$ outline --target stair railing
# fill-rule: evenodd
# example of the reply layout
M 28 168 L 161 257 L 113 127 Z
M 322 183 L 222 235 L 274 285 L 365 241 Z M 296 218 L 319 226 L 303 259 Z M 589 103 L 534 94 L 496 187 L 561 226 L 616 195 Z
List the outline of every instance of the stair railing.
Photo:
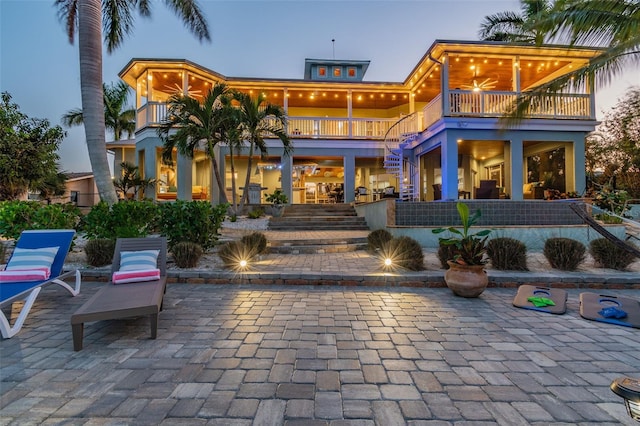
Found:
M 418 113 L 414 112 L 401 118 L 389 128 L 384 137 L 385 149 L 385 155 L 384 166 L 387 172 L 397 178 L 399 185 L 399 200 L 406 201 L 417 201 L 419 198 L 419 169 L 414 163 L 404 156 L 403 150 L 405 146 L 415 138 L 418 134 L 417 127 Z

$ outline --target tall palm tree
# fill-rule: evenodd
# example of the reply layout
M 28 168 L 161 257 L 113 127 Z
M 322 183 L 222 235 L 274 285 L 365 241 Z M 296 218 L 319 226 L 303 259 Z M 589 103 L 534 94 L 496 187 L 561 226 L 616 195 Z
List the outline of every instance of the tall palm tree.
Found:
M 117 195 L 111 179 L 105 144 L 105 128 L 102 83 L 102 29 L 104 24 L 107 51 L 111 54 L 123 41 L 125 36 L 133 32 L 134 14 L 136 8 L 141 16 L 150 17 L 152 0 L 55 0 L 59 17 L 64 21 L 70 43 L 73 43 L 76 29 L 78 33 L 82 107 L 87 146 L 92 169 L 100 198 L 110 204 L 117 202 Z M 207 24 L 196 0 L 165 0 L 165 4 L 176 13 L 199 40 L 210 40 Z
M 121 140 L 123 133 L 127 132 L 127 137 L 131 137 L 135 132 L 135 127 L 136 109 L 126 106 L 129 93 L 129 86 L 125 83 L 121 81 L 114 84 L 103 84 L 103 94 L 105 127 L 113 132 L 114 140 L 118 141 Z M 80 107 L 67 112 L 62 118 L 62 124 L 68 127 L 77 126 L 84 124 L 83 110 Z
M 637 65 L 640 61 L 640 0 L 560 0 L 554 10 L 542 25 L 546 28 L 554 28 L 550 35 L 554 40 L 565 43 L 591 46 L 595 48 L 602 48 L 602 53 L 592 59 L 587 66 L 554 79 L 520 95 L 514 103 L 510 112 L 502 121 L 507 125 L 513 125 L 524 117 L 532 104 L 545 95 L 553 95 L 568 89 L 583 89 L 593 82 L 598 87 L 606 86 L 628 66 Z
M 241 212 L 248 199 L 248 194 L 253 156 L 256 149 L 259 151 L 261 156 L 267 155 L 267 146 L 265 140 L 265 136 L 275 136 L 282 142 L 284 149 L 284 155 L 288 156 L 293 149 L 290 139 L 285 129 L 287 120 L 284 110 L 279 106 L 266 102 L 266 96 L 261 93 L 253 99 L 249 94 L 237 92 L 234 99 L 239 103 L 239 108 L 241 115 L 241 121 L 240 128 L 242 132 L 241 136 L 243 140 L 247 142 L 249 147 L 247 171 L 242 199 L 241 198 L 239 209 Z
M 487 16 L 483 20 L 479 33 L 479 37 L 484 40 L 491 41 L 522 42 L 540 46 L 545 42 L 549 32 L 549 28 L 544 25 L 549 15 L 554 9 L 554 0 L 521 0 L 521 14 L 510 11 L 500 12 L 496 14 Z
M 227 202 L 225 190 L 215 156 L 215 147 L 221 142 L 225 128 L 223 127 L 228 120 L 227 111 L 221 98 L 230 92 L 225 84 L 218 83 L 207 93 L 201 103 L 196 99 L 189 96 L 175 95 L 170 98 L 168 104 L 167 117 L 158 130 L 158 134 L 163 142 L 163 161 L 171 164 L 173 148 L 177 148 L 180 154 L 193 158 L 194 152 L 203 148 L 210 159 L 219 191 L 221 204 Z

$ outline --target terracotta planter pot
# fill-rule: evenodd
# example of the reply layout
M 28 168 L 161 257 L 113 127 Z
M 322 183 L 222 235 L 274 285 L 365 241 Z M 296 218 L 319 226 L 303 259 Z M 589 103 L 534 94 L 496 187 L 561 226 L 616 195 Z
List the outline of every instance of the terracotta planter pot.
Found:
M 444 277 L 447 285 L 456 295 L 469 298 L 478 297 L 486 288 L 488 284 L 488 277 L 483 265 L 461 265 L 448 260 L 449 269 L 445 273 Z

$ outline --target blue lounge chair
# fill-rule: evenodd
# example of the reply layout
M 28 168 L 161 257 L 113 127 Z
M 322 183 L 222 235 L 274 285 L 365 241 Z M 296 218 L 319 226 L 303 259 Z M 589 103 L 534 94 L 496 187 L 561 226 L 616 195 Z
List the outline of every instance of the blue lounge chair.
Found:
M 75 234 L 75 230 L 28 230 L 22 232 L 16 243 L 15 248 L 34 249 L 48 247 L 59 247 L 51 267 L 49 278 L 41 281 L 23 282 L 0 282 L 0 330 L 3 338 L 10 338 L 19 332 L 42 287 L 49 284 L 57 284 L 65 288 L 74 296 L 80 293 L 81 279 L 80 272 L 76 270 L 63 273 L 64 262 Z M 2 309 L 20 300 L 24 300 L 24 304 L 12 327 Z M 75 274 L 75 288 L 62 281 Z

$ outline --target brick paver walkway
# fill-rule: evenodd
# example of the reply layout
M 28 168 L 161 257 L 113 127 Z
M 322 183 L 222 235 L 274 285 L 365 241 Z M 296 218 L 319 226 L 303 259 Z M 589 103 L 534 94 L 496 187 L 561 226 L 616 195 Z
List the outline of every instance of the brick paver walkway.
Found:
M 454 297 L 448 289 L 394 289 L 376 288 L 198 285 L 170 284 L 165 299 L 165 310 L 161 313 L 157 340 L 150 340 L 147 318 L 86 324 L 84 350 L 73 353 L 69 320 L 71 313 L 95 292 L 100 284 L 85 282 L 81 295 L 75 298 L 52 287 L 43 290 L 23 330 L 14 338 L 0 341 L 0 424 L 18 424 L 309 425 L 541 424 L 634 424 L 626 414 L 622 401 L 608 389 L 612 380 L 622 375 L 637 376 L 640 370 L 640 330 L 583 320 L 579 315 L 578 290 L 569 290 L 568 314 L 557 316 L 512 307 L 514 289 L 489 288 L 478 300 Z M 609 290 L 614 294 L 640 299 L 640 290 Z

